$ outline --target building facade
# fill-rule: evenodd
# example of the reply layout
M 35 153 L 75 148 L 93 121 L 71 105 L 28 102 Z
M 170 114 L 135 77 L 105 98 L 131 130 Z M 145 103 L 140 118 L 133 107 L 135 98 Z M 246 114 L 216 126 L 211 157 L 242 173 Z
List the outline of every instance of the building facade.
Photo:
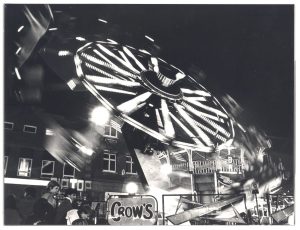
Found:
M 22 196 L 24 188 L 31 186 L 35 186 L 40 194 L 50 180 L 55 180 L 59 182 L 62 188 L 72 187 L 77 188 L 81 195 L 87 196 L 94 201 L 104 201 L 106 193 L 126 193 L 126 184 L 129 182 L 135 182 L 138 186 L 138 193 L 143 193 L 143 189 L 136 169 L 136 165 L 127 148 L 120 129 L 116 123 L 111 121 L 109 125 L 105 125 L 102 146 L 95 151 L 92 157 L 87 160 L 85 169 L 80 171 L 76 170 L 73 166 L 65 163 L 61 163 L 44 148 L 46 138 L 56 135 L 54 130 L 50 129 L 47 125 L 32 108 L 17 106 L 19 107 L 6 107 L 5 114 L 4 129 L 4 170 L 5 196 L 12 193 L 18 196 Z

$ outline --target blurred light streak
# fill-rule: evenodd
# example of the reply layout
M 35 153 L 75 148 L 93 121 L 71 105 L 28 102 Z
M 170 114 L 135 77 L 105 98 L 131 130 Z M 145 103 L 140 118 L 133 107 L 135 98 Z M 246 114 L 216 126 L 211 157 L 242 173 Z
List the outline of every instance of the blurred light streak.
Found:
M 21 77 L 17 67 L 14 68 L 17 78 L 19 78 L 17 79 L 21 80 Z
M 46 130 L 45 134 L 49 136 L 50 136 L 54 135 L 54 131 L 51 129 L 46 129 Z
M 106 20 L 98 18 L 98 21 L 105 23 L 108 23 Z
M 94 152 L 92 149 L 88 148 L 85 146 L 80 146 L 79 149 L 80 151 L 89 156 L 91 156 Z
M 69 56 L 73 54 L 69 51 L 67 50 L 61 50 L 58 52 L 58 56 Z
M 19 27 L 17 31 L 17 32 L 21 32 L 23 30 L 24 26 L 23 25 Z
M 55 27 L 53 28 L 49 28 L 49 31 L 55 31 L 59 29 Z
M 18 55 L 22 48 L 20 47 L 19 47 L 16 52 L 15 54 Z
M 76 40 L 81 41 L 86 41 L 86 39 L 82 37 L 76 37 Z
M 147 35 L 145 35 L 145 39 L 146 38 L 152 42 L 154 42 L 154 39 Z

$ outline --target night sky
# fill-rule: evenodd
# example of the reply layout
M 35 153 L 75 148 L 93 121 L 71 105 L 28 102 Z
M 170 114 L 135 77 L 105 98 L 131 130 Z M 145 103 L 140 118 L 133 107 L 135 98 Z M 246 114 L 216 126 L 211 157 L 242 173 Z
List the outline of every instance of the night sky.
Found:
M 294 39 L 293 6 L 285 5 L 245 5 L 241 6 L 226 5 L 111 5 L 71 5 L 67 6 L 56 6 L 52 9 L 62 9 L 79 18 L 76 25 L 81 33 L 93 33 L 93 30 L 101 32 L 101 26 L 96 18 L 103 18 L 113 25 L 113 29 L 109 29 L 112 39 L 120 40 L 135 47 L 147 46 L 143 39 L 145 34 L 152 37 L 161 49 L 159 55 L 170 63 L 187 72 L 194 66 L 201 74 L 201 83 L 217 96 L 221 96 L 227 93 L 235 99 L 245 110 L 245 115 L 251 122 L 267 132 L 271 136 L 292 138 L 293 134 L 294 105 Z
M 52 5 L 56 22 L 79 35 L 107 33 L 114 40 L 139 48 L 146 48 L 149 44 L 145 38 L 145 34 L 153 38 L 159 47 L 159 56 L 188 73 L 193 69 L 200 73 L 199 80 L 208 90 L 218 97 L 228 94 L 238 102 L 244 109 L 244 115 L 250 123 L 255 125 L 273 137 L 293 140 L 294 126 L 294 10 L 293 5 L 177 5 Z M 109 23 L 105 25 L 96 19 L 106 19 Z M 61 95 L 55 94 L 51 101 L 57 101 Z M 70 97 L 71 92 L 67 92 L 65 99 Z

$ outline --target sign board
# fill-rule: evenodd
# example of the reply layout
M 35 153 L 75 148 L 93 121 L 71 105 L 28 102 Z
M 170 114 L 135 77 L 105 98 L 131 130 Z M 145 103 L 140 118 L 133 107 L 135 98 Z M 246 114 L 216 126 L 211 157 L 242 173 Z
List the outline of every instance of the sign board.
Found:
M 157 222 L 157 200 L 153 196 L 147 195 L 142 195 L 130 196 L 121 196 L 117 198 L 111 196 L 107 201 L 108 214 L 107 218 L 110 225 L 155 225 Z

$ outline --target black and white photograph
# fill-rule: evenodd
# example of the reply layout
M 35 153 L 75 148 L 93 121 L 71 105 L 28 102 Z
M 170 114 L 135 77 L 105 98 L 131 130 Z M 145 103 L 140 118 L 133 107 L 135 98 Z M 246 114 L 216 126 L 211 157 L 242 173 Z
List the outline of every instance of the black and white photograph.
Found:
M 59 226 L 84 225 L 141 226 L 202 225 L 284 225 L 295 226 L 295 103 L 295 20 L 295 4 L 167 4 L 67 4 L 2 3 L 3 13 L 3 161 L 2 222 L 4 226 L 50 225 Z

